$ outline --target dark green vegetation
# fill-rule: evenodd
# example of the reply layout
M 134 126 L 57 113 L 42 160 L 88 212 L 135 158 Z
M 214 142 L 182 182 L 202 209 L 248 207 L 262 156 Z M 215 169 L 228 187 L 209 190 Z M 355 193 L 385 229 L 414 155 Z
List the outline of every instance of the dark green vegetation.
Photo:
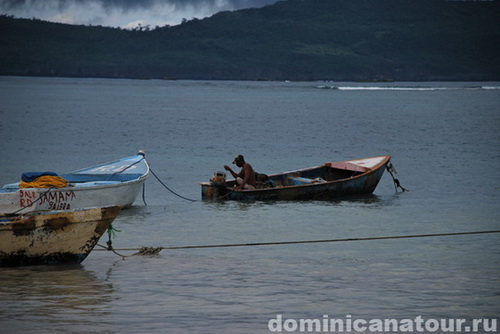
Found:
M 212 79 L 272 80 L 500 80 L 500 1 L 388 0 L 287 0 L 262 8 L 219 13 L 207 19 L 189 21 L 177 26 L 130 31 L 114 28 L 57 24 L 38 20 L 16 19 L 5 16 L 0 16 L 0 75 L 24 75 L 129 78 Z

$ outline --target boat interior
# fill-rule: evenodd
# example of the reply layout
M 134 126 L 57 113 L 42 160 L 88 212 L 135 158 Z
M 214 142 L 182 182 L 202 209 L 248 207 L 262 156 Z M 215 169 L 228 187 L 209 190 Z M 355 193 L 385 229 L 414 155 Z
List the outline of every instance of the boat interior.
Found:
M 257 181 L 257 188 L 282 187 L 297 186 L 321 183 L 351 178 L 369 171 L 370 169 L 353 165 L 346 164 L 338 165 L 334 163 L 325 163 L 324 165 L 317 167 L 287 172 L 281 174 L 269 175 L 267 180 Z M 236 181 L 232 180 L 225 183 L 229 187 L 233 187 Z

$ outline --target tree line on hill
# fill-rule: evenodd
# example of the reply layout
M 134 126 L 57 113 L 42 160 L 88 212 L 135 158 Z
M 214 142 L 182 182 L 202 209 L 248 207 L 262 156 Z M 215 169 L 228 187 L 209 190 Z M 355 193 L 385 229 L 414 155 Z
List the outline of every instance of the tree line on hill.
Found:
M 209 18 L 184 21 L 181 25 L 128 30 L 98 26 L 71 25 L 47 22 L 35 19 L 21 19 L 4 15 L 0 17 L 0 75 L 53 76 L 127 78 L 242 80 L 396 80 L 401 81 L 452 80 L 500 80 L 500 1 L 387 0 L 288 0 L 261 8 L 218 13 Z

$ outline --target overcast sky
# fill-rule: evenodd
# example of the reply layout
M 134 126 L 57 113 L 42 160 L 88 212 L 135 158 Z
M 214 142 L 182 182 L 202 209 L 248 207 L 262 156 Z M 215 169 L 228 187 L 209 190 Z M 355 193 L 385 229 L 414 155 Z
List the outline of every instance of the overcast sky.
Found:
M 127 28 L 133 28 L 139 24 L 143 26 L 148 25 L 152 28 L 159 26 L 180 24 L 183 19 L 203 18 L 210 16 L 220 11 L 256 7 L 260 7 L 277 2 L 279 0 L 0 0 L 0 14 L 12 15 L 19 18 L 36 18 L 48 21 L 72 24 L 97 25 Z

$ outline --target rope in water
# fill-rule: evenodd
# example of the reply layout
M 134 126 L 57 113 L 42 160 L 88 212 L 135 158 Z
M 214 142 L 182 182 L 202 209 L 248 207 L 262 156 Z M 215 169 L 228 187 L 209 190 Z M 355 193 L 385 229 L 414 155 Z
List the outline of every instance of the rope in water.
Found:
M 197 200 L 191 199 L 183 196 L 177 193 L 168 187 L 154 172 L 150 167 L 150 171 L 155 178 L 159 181 L 161 185 L 173 194 L 179 197 L 188 201 L 195 202 L 199 201 Z
M 425 234 L 403 235 L 389 236 L 367 237 L 332 239 L 309 240 L 289 241 L 266 242 L 244 243 L 224 244 L 202 245 L 180 246 L 154 247 L 127 248 L 113 249 L 110 243 L 108 243 L 108 247 L 97 245 L 107 250 L 118 251 L 138 251 L 135 255 L 156 254 L 163 250 L 195 249 L 216 248 L 247 247 L 281 245 L 308 244 L 323 243 L 345 242 L 358 241 L 388 240 L 397 239 L 423 238 L 436 237 L 461 236 L 466 235 L 489 234 L 500 233 L 500 230 L 488 230 L 486 231 L 475 231 L 461 232 L 443 233 Z M 123 257 L 125 256 L 118 254 Z
M 403 192 L 410 191 L 401 186 L 400 181 L 396 178 L 395 178 L 394 174 L 397 174 L 397 172 L 395 168 L 391 162 L 390 162 L 386 165 L 386 169 L 392 177 L 395 188 L 396 193 L 398 192 L 398 188 L 402 190 L 402 192 Z

